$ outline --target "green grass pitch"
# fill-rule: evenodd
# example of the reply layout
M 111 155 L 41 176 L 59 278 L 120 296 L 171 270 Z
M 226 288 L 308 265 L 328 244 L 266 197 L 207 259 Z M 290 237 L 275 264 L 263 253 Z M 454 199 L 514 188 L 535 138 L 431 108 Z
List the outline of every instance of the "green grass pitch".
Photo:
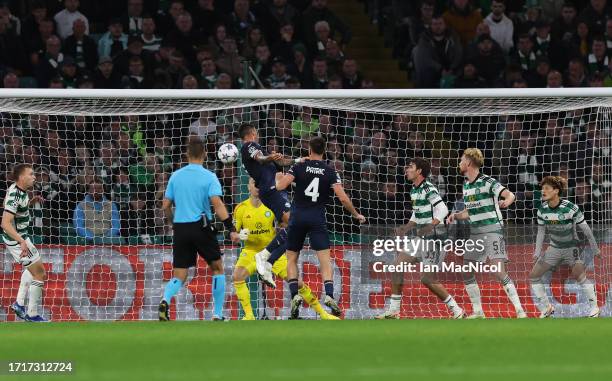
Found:
M 74 364 L 74 374 L 66 376 L 0 376 L 4 380 L 147 380 L 360 380 L 485 380 L 490 381 L 513 380 L 612 380 L 612 364 L 610 357 L 612 342 L 612 322 L 608 319 L 584 319 L 514 320 L 509 319 L 469 321 L 435 320 L 368 321 L 260 321 L 252 322 L 232 321 L 227 323 L 207 322 L 149 322 L 0 324 L 0 361 L 71 360 Z

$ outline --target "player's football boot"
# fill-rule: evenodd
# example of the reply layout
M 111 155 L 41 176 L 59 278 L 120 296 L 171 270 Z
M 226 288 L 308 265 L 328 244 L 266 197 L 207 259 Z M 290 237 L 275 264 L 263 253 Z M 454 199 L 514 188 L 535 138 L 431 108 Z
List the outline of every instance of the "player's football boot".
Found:
M 229 319 L 223 316 L 214 316 L 213 314 L 212 321 L 225 322 L 229 322 Z
M 253 315 L 246 315 L 240 320 L 247 321 L 252 321 L 256 320 L 255 316 Z
M 325 312 L 324 313 L 320 315 L 321 320 L 341 320 L 340 318 L 333 315 L 329 313 Z
M 272 288 L 276 288 L 276 284 L 273 277 L 272 270 L 272 265 L 267 260 L 265 254 L 260 252 L 255 255 L 256 265 L 256 269 L 260 280 L 265 283 L 268 287 Z
M 162 300 L 159 305 L 158 309 L 159 317 L 159 321 L 170 321 L 169 312 L 169 307 L 167 302 L 163 300 Z
M 400 319 L 400 312 L 398 311 L 392 311 L 388 310 L 382 314 L 375 316 L 375 319 L 379 320 L 394 319 Z
M 299 315 L 300 309 L 303 303 L 303 298 L 299 295 L 295 295 L 293 299 L 291 301 L 291 307 L 290 318 L 288 318 L 292 320 L 296 319 L 299 319 Z
M 10 309 L 15 313 L 17 317 L 23 320 L 26 320 L 26 312 L 25 307 L 21 305 L 16 302 L 15 302 L 10 305 Z
M 465 319 L 469 319 L 472 320 L 475 319 L 485 319 L 486 317 L 486 316 L 483 311 L 476 311 L 474 312 Z
M 523 309 L 521 309 L 516 312 L 517 314 L 517 318 L 519 319 L 523 319 L 528 317 L 526 313 Z
M 335 316 L 340 317 L 342 314 L 342 312 L 336 301 L 328 295 L 326 295 L 324 300 L 324 304 L 331 309 L 331 313 Z
M 464 319 L 468 316 L 467 315 L 463 309 L 461 307 L 453 312 L 453 319 Z
M 545 310 L 541 312 L 540 316 L 538 317 L 543 318 L 548 318 L 553 316 L 555 312 L 555 309 L 553 305 L 552 304 L 548 304 Z
M 599 307 L 595 306 L 590 311 L 588 317 L 593 318 L 599 317 L 600 315 L 600 311 Z
M 25 318 L 26 321 L 31 322 L 38 322 L 45 323 L 50 321 L 40 315 L 33 316 L 31 317 L 28 315 L 26 315 Z

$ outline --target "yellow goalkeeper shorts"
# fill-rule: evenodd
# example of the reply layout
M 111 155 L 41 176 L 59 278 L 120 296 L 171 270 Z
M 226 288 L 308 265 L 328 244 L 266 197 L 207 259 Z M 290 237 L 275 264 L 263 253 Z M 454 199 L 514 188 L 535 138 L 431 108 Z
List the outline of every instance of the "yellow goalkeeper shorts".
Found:
M 256 270 L 256 266 L 255 255 L 257 252 L 250 250 L 242 250 L 236 263 L 235 267 L 242 267 L 246 269 L 249 275 L 255 274 Z M 287 276 L 287 258 L 284 253 L 272 266 L 272 273 L 281 279 L 285 280 Z

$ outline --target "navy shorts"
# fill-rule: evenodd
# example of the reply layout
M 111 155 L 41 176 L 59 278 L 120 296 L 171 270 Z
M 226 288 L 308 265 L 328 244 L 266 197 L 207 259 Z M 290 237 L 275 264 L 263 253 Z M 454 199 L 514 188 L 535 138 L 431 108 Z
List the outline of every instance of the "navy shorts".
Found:
M 283 214 L 289 212 L 290 208 L 290 201 L 289 203 L 287 192 L 283 191 L 271 190 L 262 195 L 260 192 L 260 199 L 264 205 L 270 209 L 274 214 L 276 219 L 279 223 L 283 221 L 282 220 Z
M 303 248 L 304 242 L 307 236 L 310 238 L 310 245 L 312 249 L 316 251 L 329 249 L 330 243 L 324 209 L 298 209 L 292 208 L 288 228 L 288 233 L 287 250 L 291 251 L 298 252 Z

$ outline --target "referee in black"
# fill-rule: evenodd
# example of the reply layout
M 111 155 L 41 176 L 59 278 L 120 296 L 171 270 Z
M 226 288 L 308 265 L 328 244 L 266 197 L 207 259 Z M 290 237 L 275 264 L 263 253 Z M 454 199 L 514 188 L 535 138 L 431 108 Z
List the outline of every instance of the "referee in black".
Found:
M 163 297 L 159 305 L 159 321 L 169 321 L 169 304 L 172 298 L 180 289 L 186 280 L 189 268 L 196 265 L 198 255 L 204 258 L 212 270 L 213 276 L 213 320 L 224 320 L 222 312 L 224 303 L 225 289 L 225 278 L 220 249 L 217 240 L 215 230 L 212 225 L 211 204 L 216 215 L 223 223 L 226 229 L 230 231 L 230 237 L 233 242 L 239 243 L 239 237 L 235 230 L 230 216 L 221 198 L 222 194 L 222 187 L 216 175 L 203 167 L 205 155 L 205 149 L 203 143 L 198 139 L 193 139 L 188 143 L 187 152 L 188 164 L 172 174 L 168 182 L 162 207 L 169 221 L 173 223 L 174 234 L 173 241 L 173 278 L 166 284 Z M 174 203 L 174 214 L 172 209 Z

